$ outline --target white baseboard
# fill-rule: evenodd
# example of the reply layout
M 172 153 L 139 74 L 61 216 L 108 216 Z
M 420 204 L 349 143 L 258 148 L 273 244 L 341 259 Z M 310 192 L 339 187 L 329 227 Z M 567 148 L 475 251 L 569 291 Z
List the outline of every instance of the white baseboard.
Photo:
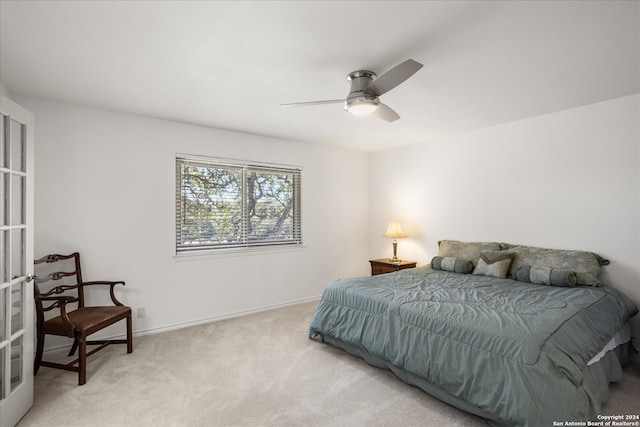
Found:
M 219 315 L 192 321 L 185 322 L 159 327 L 135 331 L 133 332 L 134 338 L 149 335 L 176 330 L 208 323 L 230 319 L 249 315 L 271 310 L 278 309 L 320 300 L 320 296 L 316 296 L 262 307 Z M 44 349 L 44 353 L 51 355 L 56 353 L 67 352 L 69 349 L 69 345 L 60 345 Z M 100 337 L 100 339 L 124 339 L 126 334 L 119 334 L 114 336 Z

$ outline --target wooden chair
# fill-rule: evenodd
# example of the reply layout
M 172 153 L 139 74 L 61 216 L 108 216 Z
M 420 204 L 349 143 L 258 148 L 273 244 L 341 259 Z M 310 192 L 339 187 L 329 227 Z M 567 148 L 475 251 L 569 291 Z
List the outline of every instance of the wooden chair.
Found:
M 86 358 L 110 344 L 127 344 L 127 353 L 132 353 L 132 311 L 115 298 L 114 286 L 118 284 L 126 285 L 123 281 L 97 281 L 83 282 L 79 252 L 68 255 L 51 254 L 37 260 L 33 264 L 61 262 L 52 267 L 72 268 L 74 271 L 56 271 L 34 279 L 34 293 L 37 321 L 37 345 L 34 366 L 34 375 L 38 372 L 40 365 L 79 373 L 79 385 L 86 384 Z M 78 357 L 69 363 L 65 364 L 42 360 L 45 335 L 64 336 L 75 339 L 68 356 L 72 356 L 78 349 Z M 98 285 L 108 285 L 113 306 L 85 306 L 85 289 Z M 88 336 L 126 318 L 127 339 L 87 340 Z M 45 292 L 40 291 L 40 285 L 51 280 L 56 281 L 61 279 L 68 284 L 58 285 Z M 58 308 L 57 316 L 45 320 L 45 312 Z M 70 310 L 67 304 L 77 303 L 77 308 Z M 87 353 L 87 345 L 99 345 Z

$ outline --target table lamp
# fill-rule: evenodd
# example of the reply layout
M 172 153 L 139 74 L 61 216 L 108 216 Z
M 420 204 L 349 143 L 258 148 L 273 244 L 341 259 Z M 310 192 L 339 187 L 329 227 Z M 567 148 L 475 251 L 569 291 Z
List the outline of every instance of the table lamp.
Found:
M 401 261 L 397 257 L 397 238 L 403 238 L 408 237 L 403 232 L 401 228 L 399 223 L 393 221 L 389 226 L 387 230 L 384 234 L 384 237 L 393 238 L 393 257 L 390 261 L 394 263 L 398 263 Z

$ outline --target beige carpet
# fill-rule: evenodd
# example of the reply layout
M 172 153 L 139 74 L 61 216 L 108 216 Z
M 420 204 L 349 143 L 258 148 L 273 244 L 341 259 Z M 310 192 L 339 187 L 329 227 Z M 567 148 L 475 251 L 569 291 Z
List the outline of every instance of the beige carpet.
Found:
M 316 303 L 307 303 L 228 320 L 139 338 L 134 341 L 134 353 L 127 355 L 124 346 L 112 346 L 89 358 L 87 385 L 77 387 L 77 374 L 43 367 L 35 379 L 35 404 L 17 426 L 380 426 L 486 426 L 482 420 L 442 403 L 416 388 L 403 383 L 387 371 L 372 367 L 340 350 L 307 339 L 308 325 Z M 605 408 L 605 414 L 639 413 L 640 395 L 640 363 L 635 362 L 626 369 L 625 380 L 612 386 L 612 398 Z

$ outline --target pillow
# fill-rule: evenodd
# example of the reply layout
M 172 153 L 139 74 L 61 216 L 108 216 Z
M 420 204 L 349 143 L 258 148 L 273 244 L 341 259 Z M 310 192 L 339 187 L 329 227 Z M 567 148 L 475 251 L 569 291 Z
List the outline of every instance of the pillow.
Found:
M 468 274 L 472 272 L 474 267 L 472 261 L 451 257 L 445 257 L 437 256 L 432 259 L 431 265 L 433 269 L 447 271 L 464 274 Z
M 514 278 L 519 281 L 528 282 L 535 284 L 548 285 L 566 287 L 574 287 L 577 283 L 577 277 L 576 273 L 570 270 L 546 267 L 542 267 L 527 265 L 521 265 L 516 269 Z
M 439 246 L 438 256 L 458 258 L 470 261 L 476 265 L 482 251 L 500 251 L 504 249 L 501 243 L 491 242 L 463 242 L 452 240 L 443 240 L 438 242 Z
M 504 251 L 483 251 L 480 255 L 477 265 L 473 271 L 473 275 L 481 275 L 502 278 L 506 277 L 515 254 Z
M 529 265 L 533 266 L 567 270 L 575 272 L 577 281 L 577 285 L 600 286 L 599 276 L 601 265 L 607 265 L 608 261 L 590 252 L 571 250 L 562 250 L 532 247 L 519 245 L 511 247 L 507 251 L 515 255 L 509 271 L 508 277 L 515 278 L 515 274 L 518 268 L 523 265 Z

